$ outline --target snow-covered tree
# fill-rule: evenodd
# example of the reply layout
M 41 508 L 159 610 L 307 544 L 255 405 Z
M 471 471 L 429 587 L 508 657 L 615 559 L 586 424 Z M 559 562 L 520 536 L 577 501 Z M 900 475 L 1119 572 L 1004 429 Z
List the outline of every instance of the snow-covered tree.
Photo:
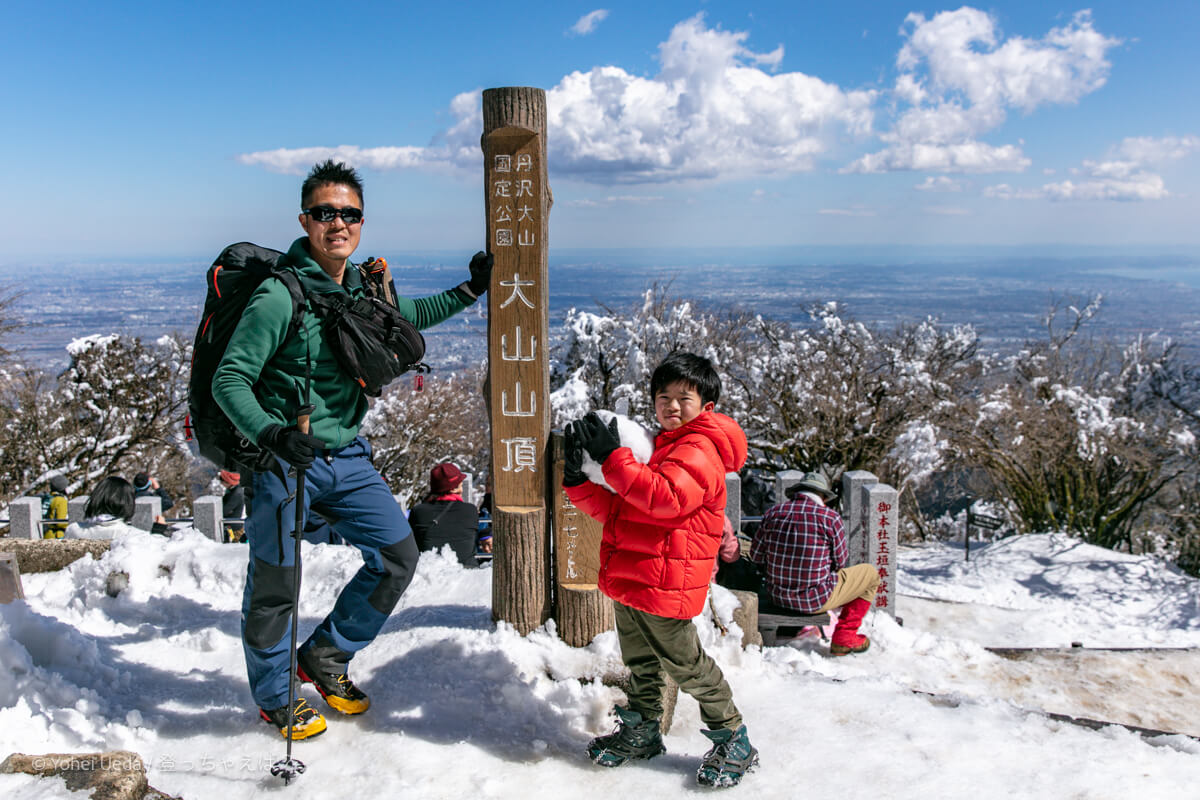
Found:
M 68 348 L 72 364 L 54 380 L 27 368 L 7 374 L 0 397 L 0 490 L 6 498 L 39 487 L 53 471 L 61 472 L 68 477 L 71 492 L 84 491 L 105 475 L 121 474 L 128 478 L 141 469 L 155 474 L 176 493 L 184 490 L 190 455 L 183 441 L 181 423 L 185 415 L 188 348 L 176 337 L 163 337 L 149 344 L 136 337 L 95 335 L 76 340 Z
M 1080 334 L 1100 308 L 1099 297 L 1082 306 L 1053 307 L 1046 317 L 1046 337 L 989 366 L 981 392 L 961 398 L 959 412 L 945 420 L 960 463 L 984 468 L 1023 531 L 1066 530 L 1102 546 L 1130 548 L 1148 502 L 1181 475 L 1195 456 L 1195 438 L 1183 427 L 1180 415 L 1164 405 L 1148 402 L 1142 387 L 1146 375 L 1158 369 L 1165 350 L 1153 342 L 1140 339 L 1118 354 Z
M 441 376 L 435 373 L 424 377 L 424 388 L 417 392 L 412 376 L 404 376 L 387 389 L 381 398 L 374 402 L 363 422 L 361 430 L 373 446 L 373 462 L 393 491 L 408 508 L 419 502 L 427 491 L 430 468 L 444 461 L 451 461 L 464 471 L 480 478 L 486 471 L 489 439 L 483 389 L 485 371 L 481 367 L 466 372 Z
M 722 378 L 723 392 L 718 408 L 738 420 L 747 434 L 753 452 L 748 468 L 772 471 L 783 469 L 822 470 L 836 483 L 845 469 L 871 469 L 902 488 L 928 477 L 941 460 L 947 442 L 930 426 L 964 389 L 973 374 L 977 338 L 971 326 L 943 326 L 932 318 L 885 333 L 844 317 L 835 302 L 812 308 L 810 325 L 798 326 L 735 310 L 702 310 L 689 301 L 672 301 L 661 287 L 654 287 L 631 313 L 602 315 L 573 310 L 566 316 L 564 341 L 555 349 L 555 423 L 559 425 L 593 407 L 627 412 L 647 425 L 653 425 L 652 403 L 646 392 L 653 367 L 672 349 L 686 349 L 711 358 Z

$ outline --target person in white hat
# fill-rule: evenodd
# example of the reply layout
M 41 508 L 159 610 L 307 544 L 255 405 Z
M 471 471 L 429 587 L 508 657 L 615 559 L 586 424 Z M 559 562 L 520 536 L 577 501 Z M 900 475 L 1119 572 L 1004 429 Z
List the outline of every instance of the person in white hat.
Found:
M 765 591 L 773 603 L 809 615 L 838 609 L 838 621 L 831 639 L 830 652 L 836 656 L 865 652 L 871 641 L 857 631 L 873 602 L 880 580 L 877 570 L 870 564 L 848 565 L 848 546 L 840 515 L 825 505 L 834 494 L 827 479 L 821 473 L 809 472 L 796 484 L 787 490 L 788 500 L 768 509 L 752 543 L 750 558 L 762 571 Z

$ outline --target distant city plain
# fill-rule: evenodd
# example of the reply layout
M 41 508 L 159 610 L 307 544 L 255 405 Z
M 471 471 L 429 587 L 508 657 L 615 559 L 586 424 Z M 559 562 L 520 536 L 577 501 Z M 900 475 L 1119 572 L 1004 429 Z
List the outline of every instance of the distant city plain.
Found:
M 968 323 L 978 329 L 984 350 L 1010 353 L 1028 340 L 1044 337 L 1044 315 L 1053 302 L 1078 306 L 1097 293 L 1104 296 L 1103 308 L 1090 333 L 1122 345 L 1137 336 L 1161 335 L 1179 342 L 1193 361 L 1200 358 L 1200 251 L 1162 249 L 1157 252 L 1070 248 L 871 248 L 776 248 L 550 251 L 550 310 L 551 337 L 569 309 L 629 312 L 652 285 L 664 286 L 672 300 L 689 300 L 706 309 L 736 308 L 795 323 L 805 323 L 811 306 L 835 300 L 847 317 L 886 328 L 932 316 L 945 325 Z M 0 266 L 0 290 L 20 293 L 13 307 L 25 324 L 6 343 L 27 364 L 57 371 L 67 364 L 66 344 L 82 335 L 118 333 L 152 339 L 175 331 L 192 336 L 204 304 L 206 260 L 44 263 Z M 479 307 L 425 332 L 429 347 L 427 359 L 436 369 L 457 369 L 482 360 L 486 346 L 486 318 Z M 388 255 L 399 292 L 415 298 L 448 288 L 465 279 L 468 255 L 441 252 Z

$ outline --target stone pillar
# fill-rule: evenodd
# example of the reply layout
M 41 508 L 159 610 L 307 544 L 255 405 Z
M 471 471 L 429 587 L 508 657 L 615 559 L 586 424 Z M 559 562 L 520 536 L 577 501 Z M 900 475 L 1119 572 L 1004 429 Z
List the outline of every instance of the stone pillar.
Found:
M 161 514 L 162 499 L 157 496 L 135 498 L 135 512 L 131 524 L 135 527 L 147 531 L 151 530 L 156 517 Z
M 741 481 L 738 473 L 726 473 L 725 479 L 727 494 L 727 498 L 725 514 L 732 523 L 735 534 L 740 533 L 741 529 L 742 510 L 741 499 Z
M 86 508 L 91 496 L 85 495 L 78 497 L 72 498 L 68 500 L 68 523 L 77 523 L 82 522 L 85 518 Z
M 16 555 L 9 552 L 0 552 L 0 604 L 7 604 L 17 599 L 23 599 L 24 597 Z
M 870 563 L 869 543 L 864 531 L 864 507 L 860 488 L 878 483 L 878 477 L 866 470 L 844 471 L 842 478 L 842 515 L 847 536 L 850 555 L 849 564 Z
M 898 492 L 886 484 L 876 483 L 860 487 L 859 491 L 863 509 L 865 534 L 863 538 L 867 541 L 869 548 L 867 563 L 873 564 L 879 571 L 881 580 L 874 604 L 875 608 L 885 611 L 895 617 L 896 586 L 895 582 L 896 548 L 898 540 L 898 517 L 899 513 Z
M 209 538 L 219 543 L 225 541 L 223 518 L 223 499 L 215 496 L 204 496 L 199 498 L 194 502 L 193 513 L 193 527 Z
M 797 470 L 785 470 L 775 473 L 775 496 L 774 503 L 778 504 L 787 500 L 786 490 L 801 481 L 805 473 Z
M 493 618 L 511 623 L 523 636 L 543 624 L 551 613 L 551 576 L 548 501 L 551 493 L 549 468 L 548 253 L 548 219 L 551 201 L 546 162 L 546 96 L 544 90 L 526 87 L 485 89 L 482 98 L 486 247 L 495 259 L 488 295 L 488 404 L 491 427 L 491 475 L 493 479 Z
M 42 516 L 42 504 L 40 498 L 30 497 L 21 497 L 11 501 L 9 505 L 10 530 L 9 536 L 19 539 L 42 539 L 42 534 L 40 523 Z

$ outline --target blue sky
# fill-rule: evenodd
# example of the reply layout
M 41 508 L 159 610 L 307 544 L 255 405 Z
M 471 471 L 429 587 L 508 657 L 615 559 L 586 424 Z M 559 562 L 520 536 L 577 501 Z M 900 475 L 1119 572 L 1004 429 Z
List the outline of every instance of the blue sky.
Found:
M 319 155 L 342 153 L 364 171 L 368 220 L 360 253 L 478 249 L 484 236 L 478 92 L 492 86 L 531 85 L 548 90 L 550 180 L 557 200 L 550 219 L 551 248 L 805 245 L 1200 245 L 1200 58 L 1200 4 L 1189 2 L 1022 2 L 969 6 L 866 0 L 841 2 L 665 2 L 652 3 L 146 2 L 9 4 L 0 36 L 0 140 L 6 157 L 0 211 L 5 263 L 18 259 L 208 257 L 228 242 L 247 239 L 282 248 L 300 231 L 295 220 L 301 175 Z

